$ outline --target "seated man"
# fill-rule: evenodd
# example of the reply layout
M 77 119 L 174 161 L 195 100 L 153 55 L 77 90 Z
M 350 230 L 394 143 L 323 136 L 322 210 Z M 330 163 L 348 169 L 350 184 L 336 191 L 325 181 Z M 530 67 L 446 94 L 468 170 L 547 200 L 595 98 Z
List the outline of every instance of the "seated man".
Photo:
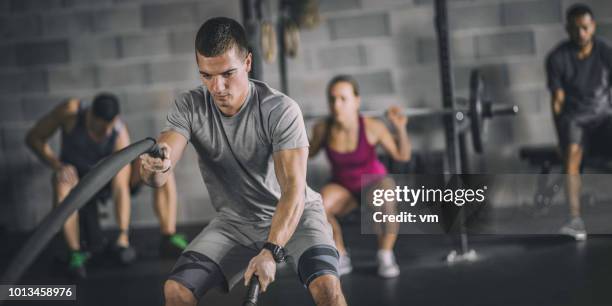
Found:
M 570 221 L 561 229 L 561 233 L 573 236 L 576 240 L 582 240 L 586 238 L 586 230 L 580 214 L 580 191 L 581 183 L 579 174 L 586 140 L 590 138 L 592 134 L 600 132 L 610 121 L 612 117 L 611 98 L 610 94 L 612 77 L 612 50 L 608 44 L 594 36 L 596 25 L 593 13 L 587 5 L 577 4 L 570 7 L 566 13 L 566 28 L 570 39 L 562 42 L 548 55 L 546 63 L 548 86 L 552 96 L 552 107 L 559 140 L 559 144 L 564 163 L 564 168 L 567 174 L 566 188 L 570 210 Z M 607 139 L 599 139 L 596 141 L 607 141 Z
M 114 152 L 122 149 L 130 143 L 128 130 L 118 117 L 119 105 L 117 98 L 110 94 L 99 94 L 95 98 L 90 108 L 76 98 L 61 104 L 38 121 L 28 133 L 26 139 L 27 144 L 40 159 L 54 170 L 52 182 L 54 194 L 54 207 L 61 203 L 82 177 L 88 173 L 97 162 Z M 68 218 L 64 226 L 64 236 L 70 250 L 69 271 L 77 277 L 86 277 L 84 265 L 88 257 L 81 246 L 81 228 L 88 251 L 99 251 L 105 245 L 99 228 L 97 202 L 107 200 L 112 194 L 116 207 L 116 215 L 120 232 L 112 249 L 121 263 L 130 263 L 136 256 L 129 243 L 128 232 L 130 213 L 130 188 L 139 185 L 138 171 L 132 171 L 136 176 L 130 174 L 132 168 L 128 165 L 117 174 L 109 185 L 105 186 L 92 200 Z M 176 190 L 173 177 L 169 183 L 155 191 L 156 210 L 160 219 L 162 231 L 168 237 L 162 241 L 162 249 L 170 249 L 169 244 L 175 244 L 178 249 L 174 254 L 179 253 L 186 245 L 185 239 L 175 235 L 176 201 Z M 62 132 L 60 157 L 54 153 L 47 141 L 59 128 Z

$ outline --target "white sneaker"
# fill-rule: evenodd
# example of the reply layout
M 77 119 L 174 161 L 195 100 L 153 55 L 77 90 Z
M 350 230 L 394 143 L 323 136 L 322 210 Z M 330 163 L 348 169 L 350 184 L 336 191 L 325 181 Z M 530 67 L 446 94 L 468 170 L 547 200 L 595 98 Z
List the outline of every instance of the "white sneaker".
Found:
M 574 237 L 577 241 L 581 241 L 586 240 L 587 234 L 583 220 L 579 217 L 574 217 L 560 229 L 560 234 L 568 235 Z
M 396 262 L 395 257 L 392 251 L 386 250 L 379 250 L 377 254 L 378 266 L 378 275 L 384 278 L 391 278 L 398 277 L 400 273 L 399 265 Z
M 340 255 L 339 260 L 338 270 L 339 276 L 340 276 L 351 273 L 353 268 L 351 262 L 351 260 L 347 253 L 343 255 Z

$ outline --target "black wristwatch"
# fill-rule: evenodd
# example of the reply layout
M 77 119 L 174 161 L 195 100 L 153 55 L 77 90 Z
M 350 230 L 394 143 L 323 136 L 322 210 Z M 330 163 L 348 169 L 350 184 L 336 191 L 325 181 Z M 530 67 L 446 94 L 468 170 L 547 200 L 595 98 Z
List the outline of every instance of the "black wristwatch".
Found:
M 265 242 L 262 249 L 266 249 L 270 251 L 276 263 L 281 263 L 285 261 L 286 254 L 285 253 L 285 249 L 282 247 L 275 244 L 269 242 Z

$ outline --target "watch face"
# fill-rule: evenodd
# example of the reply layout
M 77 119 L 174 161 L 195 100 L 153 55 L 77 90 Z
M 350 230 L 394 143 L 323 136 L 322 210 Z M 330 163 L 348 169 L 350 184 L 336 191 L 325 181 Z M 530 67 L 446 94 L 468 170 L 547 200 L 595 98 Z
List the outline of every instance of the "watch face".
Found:
M 285 258 L 285 251 L 282 247 L 275 245 L 271 243 L 267 243 L 263 246 L 271 252 L 274 259 L 277 263 L 284 262 Z

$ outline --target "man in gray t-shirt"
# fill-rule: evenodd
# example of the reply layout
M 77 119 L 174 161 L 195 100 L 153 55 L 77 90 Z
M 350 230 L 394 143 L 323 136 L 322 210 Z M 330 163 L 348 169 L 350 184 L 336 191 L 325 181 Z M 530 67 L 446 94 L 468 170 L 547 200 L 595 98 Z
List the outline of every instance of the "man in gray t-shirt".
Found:
M 596 147 L 598 143 L 608 142 L 606 138 L 600 136 L 612 131 L 611 85 L 612 81 L 612 48 L 605 42 L 594 35 L 596 26 L 593 14 L 588 6 L 581 4 L 577 4 L 570 7 L 566 12 L 567 29 L 570 39 L 561 43 L 549 53 L 546 62 L 548 85 L 552 98 L 552 107 L 565 169 L 567 176 L 566 188 L 570 205 L 570 221 L 561 229 L 562 233 L 570 235 L 579 240 L 586 239 L 586 232 L 583 221 L 580 217 L 580 179 L 579 174 L 585 146 Z
M 274 279 L 277 263 L 286 260 L 293 267 L 317 304 L 334 305 L 346 305 L 337 274 L 338 255 L 332 239 L 331 228 L 325 216 L 320 195 L 306 186 L 306 163 L 308 155 L 308 141 L 301 112 L 296 102 L 262 82 L 247 79 L 253 59 L 247 48 L 244 30 L 235 20 L 219 17 L 206 21 L 196 35 L 196 62 L 204 85 L 180 95 L 176 99 L 167 117 L 167 125 L 159 138 L 163 159 L 144 155 L 141 170 L 142 176 L 148 184 L 155 186 L 163 185 L 167 176 L 178 161 L 188 142 L 192 143 L 198 155 L 199 166 L 213 205 L 218 214 L 211 222 L 190 244 L 178 260 L 164 287 L 166 305 L 194 305 L 210 288 L 217 287 L 228 290 L 244 276 L 246 284 L 253 274 L 257 275 L 263 292 Z

